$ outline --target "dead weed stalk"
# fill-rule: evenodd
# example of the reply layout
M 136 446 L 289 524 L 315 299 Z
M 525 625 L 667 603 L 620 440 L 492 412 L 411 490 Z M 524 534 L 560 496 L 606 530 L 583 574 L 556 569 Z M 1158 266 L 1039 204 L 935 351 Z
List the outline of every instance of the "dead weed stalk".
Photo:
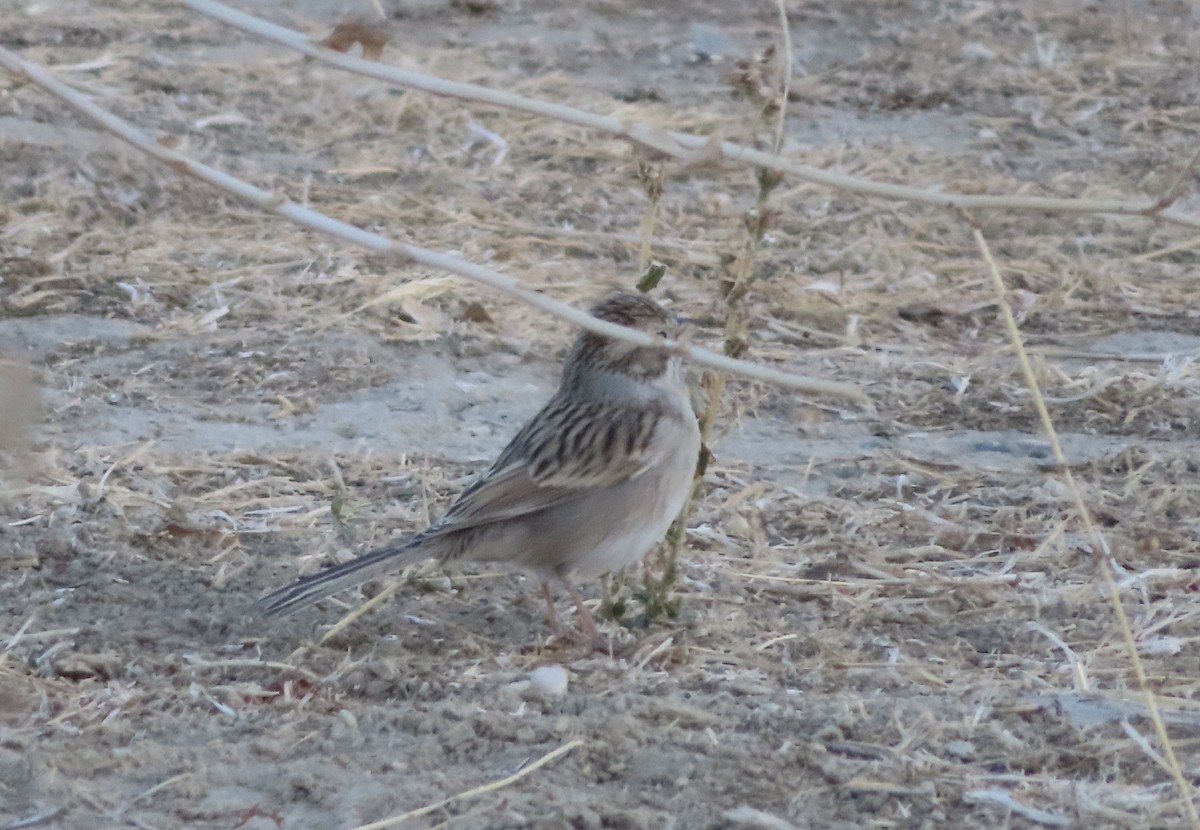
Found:
M 1030 360 L 1007 294 L 1005 284 L 985 238 L 977 226 L 972 225 L 972 235 L 989 272 L 1002 316 L 1034 406 L 1049 443 L 1061 477 L 1069 492 L 1092 547 L 1093 558 L 1102 576 L 1124 643 L 1126 653 L 1134 672 L 1139 689 L 1144 695 L 1148 713 L 1160 743 L 1166 767 L 1176 784 L 1184 810 L 1192 827 L 1200 827 L 1200 818 L 1192 797 L 1192 786 L 1185 778 L 1159 710 L 1155 694 L 1150 685 L 1114 575 L 1117 565 L 1107 540 L 1096 524 L 1072 472 L 1042 394 L 1036 373 Z
M 749 348 L 743 301 L 758 278 L 755 268 L 762 243 L 777 214 L 770 204 L 770 195 L 784 180 L 778 171 L 760 167 L 755 170 L 757 189 L 755 205 L 743 215 L 745 234 L 740 254 L 729 254 L 723 260 L 725 273 L 719 282 L 719 298 L 724 307 L 723 334 L 724 354 L 739 360 Z M 646 619 L 677 616 L 679 600 L 671 595 L 678 576 L 678 559 L 685 541 L 688 522 L 696 510 L 709 457 L 708 443 L 721 407 L 729 372 L 717 370 L 706 372 L 701 382 L 704 393 L 704 407 L 699 416 L 702 448 L 690 498 L 683 512 L 672 525 L 656 557 L 657 577 L 651 567 L 644 570 L 642 587 L 636 595 L 643 605 Z M 734 72 L 727 78 L 736 94 L 743 96 L 756 108 L 758 129 L 753 139 L 756 145 L 764 144 L 763 135 L 771 135 L 771 153 L 780 153 L 785 133 L 786 105 L 790 83 L 790 66 L 788 57 L 782 62 L 774 45 L 766 47 L 753 61 L 739 61 Z M 660 183 L 655 191 L 647 188 L 650 203 L 647 215 L 656 210 L 661 189 Z M 785 43 L 791 42 L 785 13 L 781 7 L 782 37 Z M 643 226 L 652 230 L 653 222 L 649 219 Z M 784 49 L 785 57 L 791 54 L 789 46 Z

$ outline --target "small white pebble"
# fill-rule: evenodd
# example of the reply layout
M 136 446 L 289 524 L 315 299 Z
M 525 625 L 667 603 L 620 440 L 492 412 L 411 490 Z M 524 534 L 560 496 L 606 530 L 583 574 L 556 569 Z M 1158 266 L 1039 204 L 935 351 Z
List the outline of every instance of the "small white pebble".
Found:
M 553 664 L 536 668 L 529 675 L 530 685 L 544 698 L 560 697 L 566 694 L 568 686 L 568 672 L 560 665 Z

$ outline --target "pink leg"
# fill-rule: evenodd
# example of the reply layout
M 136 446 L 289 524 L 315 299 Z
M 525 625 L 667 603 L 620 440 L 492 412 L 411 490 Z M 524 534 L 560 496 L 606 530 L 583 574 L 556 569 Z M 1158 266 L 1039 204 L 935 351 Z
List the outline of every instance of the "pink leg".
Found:
M 546 601 L 548 609 L 548 621 L 553 634 L 560 637 L 562 629 L 555 605 L 550 585 L 547 581 L 541 581 L 541 592 Z
M 595 644 L 601 642 L 601 636 L 589 611 L 584 603 L 583 599 L 574 586 L 569 583 L 564 581 L 577 610 L 580 619 L 580 623 L 584 631 L 592 640 Z

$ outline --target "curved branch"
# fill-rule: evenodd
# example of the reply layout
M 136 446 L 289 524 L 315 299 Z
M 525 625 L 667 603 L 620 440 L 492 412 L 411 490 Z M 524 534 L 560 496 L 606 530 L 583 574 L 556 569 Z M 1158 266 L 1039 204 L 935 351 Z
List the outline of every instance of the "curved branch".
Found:
M 371 77 L 391 85 L 420 90 L 431 94 L 506 108 L 614 135 L 650 150 L 686 161 L 700 159 L 709 162 L 723 158 L 754 166 L 768 168 L 805 180 L 850 192 L 940 207 L 956 211 L 983 209 L 1145 216 L 1200 230 L 1200 217 L 1173 208 L 1170 204 L 1157 201 L 1099 200 L 1044 197 L 967 195 L 880 182 L 797 163 L 772 154 L 733 143 L 685 133 L 669 131 L 638 122 L 628 122 L 469 83 L 450 81 L 430 75 L 355 57 L 317 45 L 308 36 L 239 11 L 212 0 L 180 0 L 187 8 L 241 30 L 277 43 L 319 61 L 361 75 Z
M 607 322 L 526 287 L 515 278 L 453 256 L 397 241 L 337 220 L 252 185 L 166 147 L 128 123 L 100 107 L 37 65 L 26 61 L 6 49 L 0 48 L 0 66 L 44 89 L 130 145 L 183 174 L 189 175 L 303 226 L 377 252 L 447 271 L 499 290 L 574 325 L 640 346 L 666 349 L 699 364 L 810 393 L 866 401 L 865 394 L 854 385 L 804 377 L 737 360 L 676 341 L 668 340 Z

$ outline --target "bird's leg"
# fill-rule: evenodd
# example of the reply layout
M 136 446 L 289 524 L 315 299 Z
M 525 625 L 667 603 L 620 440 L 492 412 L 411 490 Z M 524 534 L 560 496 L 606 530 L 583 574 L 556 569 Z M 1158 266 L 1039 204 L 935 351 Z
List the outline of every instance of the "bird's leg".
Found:
M 590 612 L 584 603 L 583 599 L 576 589 L 570 582 L 563 580 L 566 587 L 569 592 L 577 610 L 580 619 L 580 623 L 584 631 L 591 639 L 595 643 L 601 643 L 602 639 Z
M 540 587 L 541 593 L 546 600 L 548 611 L 548 621 L 554 635 L 561 636 L 562 629 L 549 582 L 543 580 Z

